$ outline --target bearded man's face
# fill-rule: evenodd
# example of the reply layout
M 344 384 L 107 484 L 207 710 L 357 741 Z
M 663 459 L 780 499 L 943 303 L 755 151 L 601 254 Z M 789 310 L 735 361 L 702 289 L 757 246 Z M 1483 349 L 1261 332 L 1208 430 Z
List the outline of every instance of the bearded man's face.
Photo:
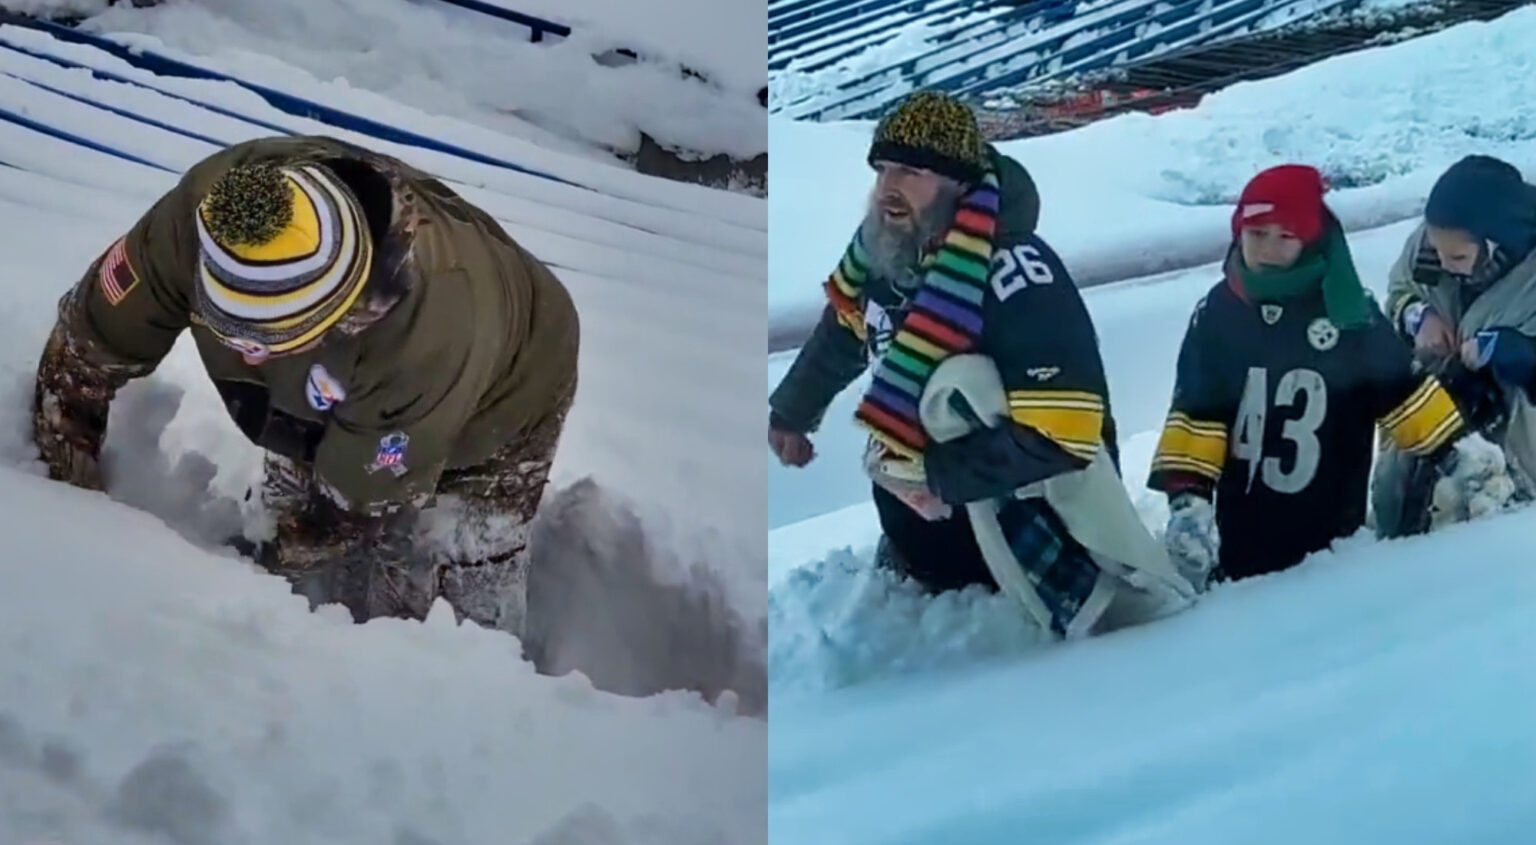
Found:
M 958 182 L 928 170 L 891 162 L 876 161 L 877 177 L 861 228 L 865 247 L 869 254 L 872 274 L 898 283 L 914 274 L 925 248 L 934 245 L 950 227 L 963 189 Z

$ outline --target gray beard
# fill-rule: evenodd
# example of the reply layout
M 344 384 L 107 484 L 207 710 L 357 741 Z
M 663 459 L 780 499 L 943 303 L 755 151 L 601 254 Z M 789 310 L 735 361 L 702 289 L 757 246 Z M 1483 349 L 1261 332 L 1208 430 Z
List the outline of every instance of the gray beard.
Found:
M 867 254 L 871 277 L 884 279 L 900 290 L 909 291 L 915 289 L 921 280 L 919 269 L 923 247 L 943 234 L 950 226 L 959 203 L 959 193 L 952 196 L 942 194 L 926 208 L 914 214 L 910 226 L 890 225 L 883 220 L 877 207 L 873 205 L 868 209 L 860 227 L 861 238 Z

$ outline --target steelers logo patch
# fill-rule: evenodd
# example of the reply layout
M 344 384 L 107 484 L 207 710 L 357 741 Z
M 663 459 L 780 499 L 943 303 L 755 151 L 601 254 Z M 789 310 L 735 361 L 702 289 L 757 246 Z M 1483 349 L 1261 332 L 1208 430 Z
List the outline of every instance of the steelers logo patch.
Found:
M 1311 322 L 1307 330 L 1308 341 L 1317 351 L 1327 351 L 1335 347 L 1340 337 L 1338 328 L 1326 317 L 1321 317 Z

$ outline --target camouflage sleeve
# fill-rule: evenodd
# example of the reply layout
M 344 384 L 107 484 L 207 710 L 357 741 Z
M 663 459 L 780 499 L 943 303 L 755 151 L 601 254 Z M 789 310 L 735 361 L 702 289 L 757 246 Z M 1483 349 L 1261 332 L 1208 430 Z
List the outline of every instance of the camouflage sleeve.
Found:
M 189 277 L 182 251 L 185 233 L 183 187 L 179 186 L 161 198 L 125 233 L 92 262 L 85 273 L 59 300 L 57 318 L 38 360 L 33 401 L 33 436 L 52 477 L 96 490 L 101 484 L 94 467 L 106 429 L 109 405 L 117 390 L 132 379 L 148 375 L 171 348 L 180 332 L 189 324 L 189 310 L 185 289 Z
M 463 332 L 432 332 L 418 327 L 402 345 L 394 338 L 380 337 L 362 353 L 373 358 L 371 373 L 349 385 L 346 401 L 336 406 L 317 449 L 314 464 L 317 485 L 332 499 L 352 513 L 378 515 L 425 505 L 430 500 L 457 437 L 479 402 L 486 382 L 472 337 Z M 440 315 L 417 315 L 416 326 L 452 325 Z M 447 277 L 426 282 L 431 285 L 453 284 Z

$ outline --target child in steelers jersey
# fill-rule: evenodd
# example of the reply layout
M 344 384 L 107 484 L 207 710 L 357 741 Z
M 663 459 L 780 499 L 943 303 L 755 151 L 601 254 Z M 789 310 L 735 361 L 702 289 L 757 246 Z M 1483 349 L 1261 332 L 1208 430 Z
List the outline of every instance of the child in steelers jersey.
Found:
M 1411 354 L 1359 281 L 1341 226 L 1323 202 L 1324 182 L 1315 168 L 1286 164 L 1260 173 L 1245 187 L 1232 218 L 1233 243 L 1225 263 L 1225 277 L 1197 304 L 1181 346 L 1172 405 L 1153 460 L 1148 486 L 1169 496 L 1170 518 L 1165 539 L 1172 557 L 1197 584 L 1283 570 L 1363 527 L 1377 427 L 1401 450 L 1438 461 L 1467 430 L 1458 408 L 1434 376 L 1416 373 Z

